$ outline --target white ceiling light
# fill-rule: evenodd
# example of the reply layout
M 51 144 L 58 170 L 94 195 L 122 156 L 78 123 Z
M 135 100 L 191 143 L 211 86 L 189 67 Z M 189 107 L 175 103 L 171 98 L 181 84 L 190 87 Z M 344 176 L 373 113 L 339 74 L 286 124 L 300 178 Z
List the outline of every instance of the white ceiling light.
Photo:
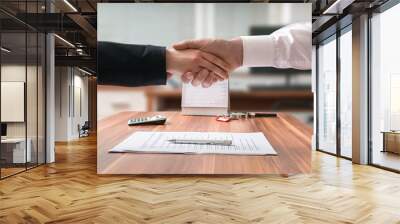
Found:
M 56 34 L 53 35 L 63 42 L 69 46 L 73 48 L 75 48 L 75 45 L 65 39 L 60 36 Z
M 354 0 L 337 0 L 327 8 L 322 14 L 326 15 L 327 14 L 342 14 L 344 9 L 354 2 Z
M 74 12 L 78 12 L 78 10 L 67 0 L 63 0 L 65 4 L 67 4 Z
M 84 73 L 90 76 L 93 75 L 87 71 L 82 69 L 78 67 L 78 71 L 79 70 Z
M 10 53 L 12 51 L 6 48 L 2 47 L 0 48 L 2 52 L 3 51 L 7 53 Z

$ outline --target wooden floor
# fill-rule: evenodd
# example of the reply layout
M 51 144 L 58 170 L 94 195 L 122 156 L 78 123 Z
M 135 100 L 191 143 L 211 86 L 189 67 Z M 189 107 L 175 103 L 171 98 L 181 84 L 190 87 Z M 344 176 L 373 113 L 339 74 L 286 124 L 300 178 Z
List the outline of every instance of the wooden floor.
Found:
M 1 177 L 6 177 L 17 173 L 22 172 L 26 170 L 25 167 L 21 168 L 20 167 L 14 168 L 15 167 L 8 168 L 10 167 L 4 168 L 5 167 L 1 168 Z
M 313 170 L 311 174 L 292 176 L 288 178 L 277 176 L 108 176 L 97 176 L 96 171 L 96 140 L 92 137 L 84 140 L 65 144 L 58 144 L 55 164 L 40 167 L 4 180 L 0 181 L 0 223 L 174 223 L 383 223 L 400 223 L 400 175 L 368 166 L 353 165 L 348 161 L 318 152 L 313 152 Z

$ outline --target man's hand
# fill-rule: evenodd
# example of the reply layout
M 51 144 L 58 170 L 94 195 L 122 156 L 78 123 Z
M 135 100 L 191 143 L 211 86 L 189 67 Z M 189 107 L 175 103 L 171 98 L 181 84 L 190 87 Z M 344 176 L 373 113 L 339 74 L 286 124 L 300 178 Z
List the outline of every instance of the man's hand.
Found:
M 180 74 L 184 74 L 189 72 L 197 74 L 199 71 L 201 76 L 196 81 L 202 83 L 209 73 L 215 74 L 220 80 L 228 79 L 228 72 L 230 65 L 219 58 L 211 54 L 199 50 L 191 49 L 179 50 L 170 49 L 166 49 L 166 60 L 167 74 L 173 74 L 175 73 Z
M 210 39 L 188 40 L 172 45 L 176 50 L 197 49 L 217 56 L 229 64 L 228 73 L 231 72 L 242 65 L 243 59 L 243 44 L 241 38 L 236 38 L 231 40 L 215 39 Z M 189 82 L 196 79 L 198 75 L 191 73 L 187 73 L 182 76 L 182 80 L 185 82 Z M 203 82 L 203 86 L 208 85 L 208 86 L 213 85 L 212 78 L 206 78 Z

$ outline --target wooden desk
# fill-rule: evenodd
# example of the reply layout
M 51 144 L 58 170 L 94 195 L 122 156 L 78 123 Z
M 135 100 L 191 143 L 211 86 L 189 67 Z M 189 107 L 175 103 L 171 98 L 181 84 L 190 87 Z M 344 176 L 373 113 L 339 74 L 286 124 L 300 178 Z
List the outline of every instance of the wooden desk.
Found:
M 223 122 L 217 122 L 214 117 L 192 116 L 183 116 L 178 112 L 157 112 L 168 117 L 167 124 L 162 126 L 141 126 L 131 127 L 127 126 L 127 120 L 134 117 L 155 115 L 155 112 L 123 112 L 98 121 L 97 144 L 98 148 L 97 163 L 97 170 L 99 174 L 279 174 L 286 175 L 300 173 L 306 173 L 310 171 L 311 153 L 311 142 L 312 128 L 300 122 L 288 114 L 280 114 L 275 118 L 257 118 L 246 120 L 235 120 L 227 123 Z M 108 150 L 136 131 L 210 131 L 233 132 L 252 132 L 259 131 L 263 132 L 274 148 L 278 152 L 278 156 L 246 156 L 224 155 L 195 155 L 173 154 L 147 154 L 125 153 L 109 153 Z
M 385 131 L 381 132 L 383 135 L 383 148 L 382 152 L 390 152 L 398 154 L 400 154 L 400 132 L 398 131 Z
M 231 110 L 238 111 L 304 111 L 313 112 L 313 95 L 311 91 L 307 90 L 261 90 L 257 91 L 230 91 L 230 106 Z M 161 88 L 155 88 L 149 87 L 144 89 L 147 102 L 146 111 L 173 110 L 181 109 L 181 89 Z
M 31 149 L 32 145 L 32 141 L 30 138 L 24 139 L 26 138 L 8 138 L 4 139 L 1 139 L 2 150 L 1 157 L 0 159 L 4 161 L 0 164 L 5 166 L 4 167 L 19 165 L 21 165 L 25 166 L 25 162 L 31 162 L 32 151 Z M 27 144 L 24 143 L 27 142 Z M 27 147 L 24 146 L 27 145 Z

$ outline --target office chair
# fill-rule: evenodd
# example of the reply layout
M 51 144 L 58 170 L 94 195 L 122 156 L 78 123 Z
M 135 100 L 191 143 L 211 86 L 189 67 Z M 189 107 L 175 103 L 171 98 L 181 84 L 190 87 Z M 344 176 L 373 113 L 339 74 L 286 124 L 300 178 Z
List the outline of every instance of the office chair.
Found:
M 90 124 L 89 126 L 89 121 L 85 121 L 85 122 L 80 128 L 80 125 L 78 125 L 79 137 L 79 138 L 83 137 L 87 137 L 89 134 Z

